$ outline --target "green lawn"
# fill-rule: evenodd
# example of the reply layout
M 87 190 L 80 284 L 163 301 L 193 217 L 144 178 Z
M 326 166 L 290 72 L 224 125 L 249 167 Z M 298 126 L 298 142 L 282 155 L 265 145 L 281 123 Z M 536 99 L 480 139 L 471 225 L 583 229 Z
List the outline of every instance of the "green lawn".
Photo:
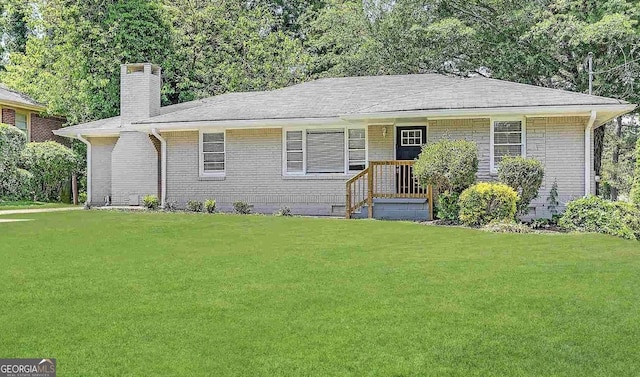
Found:
M 217 215 L 130 213 L 99 211 L 76 211 L 11 216 L 35 221 L 0 224 L 0 357 L 56 357 L 60 376 L 190 376 L 506 376 L 638 376 L 640 368 L 640 243 L 597 235 L 504 235 L 459 228 L 430 227 L 411 223 L 328 219 Z
M 69 204 L 63 203 L 58 203 L 26 201 L 0 201 L 0 211 L 5 210 L 30 209 L 56 208 L 69 207 L 73 205 Z

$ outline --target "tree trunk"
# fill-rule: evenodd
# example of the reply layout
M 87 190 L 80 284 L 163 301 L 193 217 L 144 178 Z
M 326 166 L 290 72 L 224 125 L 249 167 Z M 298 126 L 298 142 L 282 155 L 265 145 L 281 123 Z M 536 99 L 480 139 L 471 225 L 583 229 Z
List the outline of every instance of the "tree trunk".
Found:
M 611 200 L 615 201 L 618 200 L 619 191 L 618 186 L 618 181 L 617 170 L 619 161 L 620 151 L 620 141 L 622 134 L 622 117 L 618 117 L 614 123 L 614 132 L 615 138 L 613 147 L 612 152 L 612 165 L 613 165 L 611 181 Z

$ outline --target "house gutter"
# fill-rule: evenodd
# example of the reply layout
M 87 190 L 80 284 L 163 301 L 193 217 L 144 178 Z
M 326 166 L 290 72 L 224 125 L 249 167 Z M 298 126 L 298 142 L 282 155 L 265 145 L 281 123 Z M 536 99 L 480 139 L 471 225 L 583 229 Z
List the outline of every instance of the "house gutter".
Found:
M 161 207 L 164 208 L 166 204 L 166 174 L 167 170 L 166 168 L 167 154 L 166 141 L 158 132 L 157 128 L 152 128 L 151 133 L 161 142 Z
M 92 197 L 91 194 L 92 180 L 91 161 L 92 152 L 92 148 L 91 143 L 80 134 L 76 134 L 76 138 L 82 142 L 87 146 L 87 201 L 90 205 Z
M 591 160 L 592 155 L 593 151 L 593 145 L 592 136 L 595 124 L 597 114 L 595 110 L 592 110 L 589 120 L 585 129 L 585 133 L 584 138 L 585 142 L 584 144 L 585 150 L 584 154 L 585 158 L 585 196 L 591 195 L 591 175 L 593 166 Z

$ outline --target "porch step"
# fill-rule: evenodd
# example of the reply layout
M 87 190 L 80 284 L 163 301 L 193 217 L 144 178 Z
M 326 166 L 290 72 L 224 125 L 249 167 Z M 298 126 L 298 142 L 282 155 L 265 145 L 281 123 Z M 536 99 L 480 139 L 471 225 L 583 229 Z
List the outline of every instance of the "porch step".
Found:
M 430 216 L 428 199 L 424 198 L 377 198 L 373 200 L 373 218 L 389 220 L 400 220 L 423 221 L 429 220 Z M 368 206 L 365 204 L 360 210 L 352 215 L 352 218 L 368 218 Z

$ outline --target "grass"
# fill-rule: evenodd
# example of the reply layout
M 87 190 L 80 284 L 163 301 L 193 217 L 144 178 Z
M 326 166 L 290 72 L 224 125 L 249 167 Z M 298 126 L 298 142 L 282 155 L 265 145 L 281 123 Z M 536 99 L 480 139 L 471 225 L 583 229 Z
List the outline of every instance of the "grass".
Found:
M 636 376 L 640 368 L 640 243 L 598 235 L 496 234 L 460 228 L 424 226 L 413 223 L 250 216 L 77 211 L 10 216 L 35 221 L 0 224 L 0 356 L 5 357 L 57 357 L 60 376 L 216 375 L 235 376 Z
M 0 211 L 5 210 L 33 209 L 56 208 L 69 207 L 73 204 L 57 203 L 32 201 L 0 201 Z

